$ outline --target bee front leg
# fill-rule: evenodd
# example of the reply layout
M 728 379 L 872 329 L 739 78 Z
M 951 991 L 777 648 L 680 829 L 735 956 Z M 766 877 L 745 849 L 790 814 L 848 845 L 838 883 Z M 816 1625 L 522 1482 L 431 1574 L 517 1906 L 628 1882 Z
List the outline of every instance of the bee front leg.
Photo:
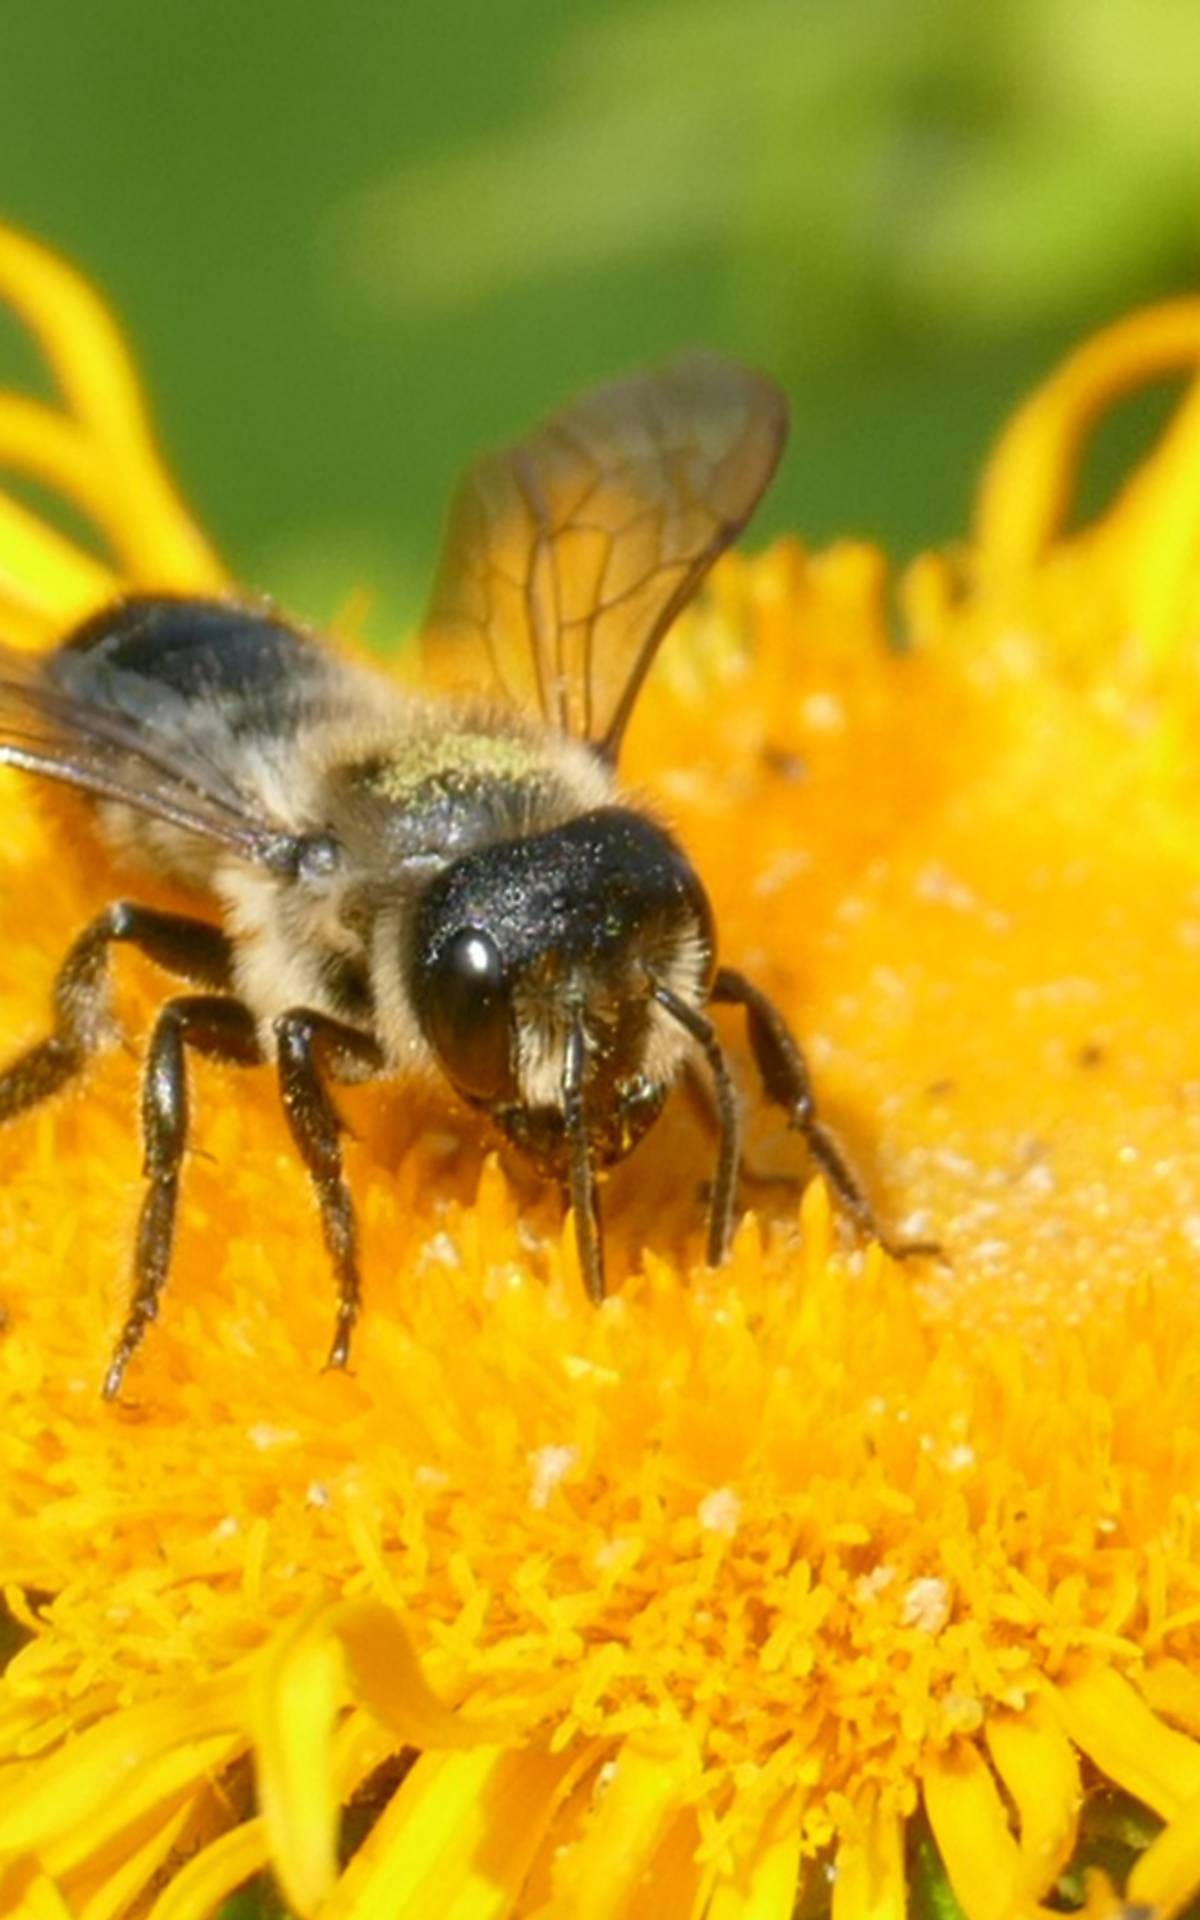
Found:
M 602 1224 L 586 1125 L 583 1088 L 586 1055 L 582 1019 L 577 1012 L 570 1027 L 564 1059 L 562 1083 L 563 1116 L 570 1160 L 565 1196 L 573 1212 L 577 1253 L 585 1290 L 593 1305 L 600 1305 L 606 1297 L 606 1286 Z
M 191 996 L 171 1000 L 160 1011 L 148 1047 L 142 1090 L 144 1171 L 149 1183 L 138 1222 L 132 1299 L 103 1386 L 104 1399 L 117 1397 L 129 1362 L 155 1316 L 169 1267 L 176 1218 L 180 1170 L 186 1148 L 189 1120 L 185 1046 L 230 1064 L 256 1065 L 263 1059 L 252 1014 L 238 1000 L 218 996 Z
M 230 985 L 231 946 L 223 931 L 204 922 L 122 901 L 111 904 L 76 937 L 55 977 L 52 990 L 53 1032 L 25 1051 L 0 1073 L 0 1122 L 6 1121 L 48 1099 L 76 1076 L 106 1040 L 110 948 L 117 943 L 133 945 L 166 971 L 200 985 L 221 989 Z
M 336 1075 L 339 1061 L 377 1073 L 383 1064 L 378 1045 L 368 1036 L 325 1015 L 306 1009 L 293 1009 L 274 1021 L 281 1099 L 294 1141 L 306 1165 L 316 1193 L 325 1244 L 334 1268 L 339 1296 L 334 1335 L 326 1364 L 330 1369 L 347 1366 L 351 1336 L 361 1305 L 356 1223 L 352 1200 L 343 1175 L 339 1136 L 344 1125 L 323 1080 L 322 1067 Z
M 936 1241 L 895 1242 L 881 1228 L 870 1203 L 833 1136 L 819 1118 L 806 1061 L 782 1014 L 759 988 L 733 969 L 719 968 L 710 995 L 711 1002 L 738 1005 L 745 1009 L 749 1041 L 767 1098 L 787 1111 L 790 1125 L 800 1133 L 811 1156 L 828 1179 L 841 1206 L 865 1235 L 878 1241 L 894 1259 L 941 1252 Z

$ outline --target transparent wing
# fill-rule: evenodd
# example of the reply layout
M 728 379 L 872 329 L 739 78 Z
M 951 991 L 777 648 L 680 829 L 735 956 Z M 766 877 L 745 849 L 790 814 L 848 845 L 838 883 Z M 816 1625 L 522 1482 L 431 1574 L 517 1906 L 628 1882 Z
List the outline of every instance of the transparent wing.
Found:
M 0 762 L 57 780 L 104 799 L 115 800 L 229 848 L 246 859 L 277 867 L 290 864 L 297 838 L 279 823 L 264 818 L 262 806 L 238 789 L 224 769 L 177 738 L 157 735 L 151 721 L 89 701 L 54 683 L 51 670 L 54 655 L 30 655 L 0 646 Z
M 497 693 L 511 704 L 539 712 L 557 731 L 592 743 L 607 760 L 614 761 L 637 693 L 660 640 L 720 552 L 737 537 L 775 471 L 787 432 L 786 402 L 772 383 L 717 355 L 692 354 L 586 394 L 515 446 L 485 456 L 468 471 L 455 498 L 422 643 L 425 671 L 436 685 Z

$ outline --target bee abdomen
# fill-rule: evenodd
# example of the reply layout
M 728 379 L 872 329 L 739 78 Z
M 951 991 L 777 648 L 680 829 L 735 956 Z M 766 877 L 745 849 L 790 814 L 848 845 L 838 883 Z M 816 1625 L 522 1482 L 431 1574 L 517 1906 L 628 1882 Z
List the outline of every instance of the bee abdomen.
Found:
M 282 716 L 294 716 L 300 703 L 327 677 L 324 655 L 293 628 L 267 612 L 220 601 L 157 597 L 128 598 L 94 616 L 65 642 L 52 664 L 53 676 L 73 694 L 138 719 L 161 722 L 183 703 L 218 708 L 226 725 L 236 732 L 278 732 Z

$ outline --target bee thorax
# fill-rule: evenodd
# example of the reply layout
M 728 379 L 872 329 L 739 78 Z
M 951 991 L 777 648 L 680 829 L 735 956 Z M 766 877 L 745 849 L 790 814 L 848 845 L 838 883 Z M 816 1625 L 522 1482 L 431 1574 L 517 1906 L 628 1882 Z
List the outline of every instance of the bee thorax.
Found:
M 374 999 L 367 955 L 361 936 L 345 918 L 341 890 L 315 891 L 244 866 L 233 864 L 219 875 L 216 885 L 235 944 L 235 983 L 239 996 L 253 1012 L 265 1050 L 273 1052 L 273 1023 L 282 1014 L 305 1007 L 368 1032 L 374 1027 Z

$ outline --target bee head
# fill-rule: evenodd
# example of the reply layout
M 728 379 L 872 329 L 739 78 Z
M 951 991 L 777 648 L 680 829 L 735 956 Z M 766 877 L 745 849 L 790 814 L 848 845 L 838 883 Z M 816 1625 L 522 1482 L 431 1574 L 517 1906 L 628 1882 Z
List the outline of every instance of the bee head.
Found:
M 581 1112 L 591 1164 L 606 1165 L 626 1155 L 656 1117 L 686 1049 L 687 1038 L 651 995 L 652 982 L 661 981 L 692 1006 L 701 1006 L 712 978 L 714 951 L 712 914 L 699 880 L 667 833 L 639 813 L 612 806 L 592 811 L 551 830 L 483 848 L 460 859 L 429 885 L 418 910 L 410 986 L 425 1036 L 449 1080 L 469 1102 L 488 1111 L 509 1139 L 545 1173 L 565 1178 L 570 1152 L 569 1059 L 581 1060 Z

